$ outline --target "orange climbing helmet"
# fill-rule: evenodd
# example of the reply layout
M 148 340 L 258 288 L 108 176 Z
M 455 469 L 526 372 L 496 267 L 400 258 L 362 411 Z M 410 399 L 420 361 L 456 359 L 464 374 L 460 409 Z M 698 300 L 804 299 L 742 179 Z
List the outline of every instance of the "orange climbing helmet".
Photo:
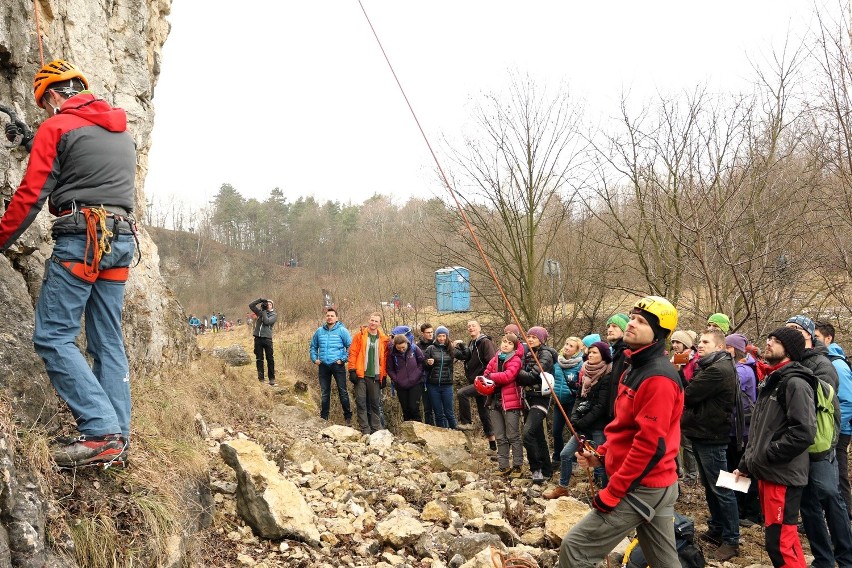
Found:
M 88 81 L 79 69 L 72 64 L 64 60 L 55 60 L 44 65 L 35 75 L 33 86 L 35 99 L 38 106 L 44 109 L 42 99 L 46 91 L 51 84 L 76 78 L 80 80 L 83 84 L 85 89 L 88 89 Z

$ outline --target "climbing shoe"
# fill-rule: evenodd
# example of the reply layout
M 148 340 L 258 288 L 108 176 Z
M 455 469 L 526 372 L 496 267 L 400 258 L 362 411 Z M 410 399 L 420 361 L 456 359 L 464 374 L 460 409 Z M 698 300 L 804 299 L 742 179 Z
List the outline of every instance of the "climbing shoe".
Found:
M 51 449 L 51 456 L 58 467 L 75 467 L 98 463 L 104 464 L 119 460 L 123 461 L 126 457 L 126 441 L 119 433 L 101 436 L 88 436 L 84 435 Z

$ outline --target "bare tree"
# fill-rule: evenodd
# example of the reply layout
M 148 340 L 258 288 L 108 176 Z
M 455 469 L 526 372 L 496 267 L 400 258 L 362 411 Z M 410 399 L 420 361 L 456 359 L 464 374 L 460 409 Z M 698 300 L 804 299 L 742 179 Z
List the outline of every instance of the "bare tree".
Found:
M 466 135 L 463 146 L 451 149 L 454 174 L 459 181 L 456 193 L 510 302 L 527 322 L 538 322 L 550 294 L 544 275 L 545 262 L 563 227 L 576 192 L 576 183 L 573 178 L 583 157 L 585 142 L 580 133 L 582 109 L 563 89 L 551 96 L 546 89 L 540 88 L 528 77 L 513 76 L 507 95 L 489 95 L 474 112 L 475 130 Z M 470 268 L 474 290 L 491 310 L 501 312 L 504 306 L 478 253 L 476 245 L 460 217 L 456 216 L 454 225 L 455 237 L 450 244 L 453 260 Z

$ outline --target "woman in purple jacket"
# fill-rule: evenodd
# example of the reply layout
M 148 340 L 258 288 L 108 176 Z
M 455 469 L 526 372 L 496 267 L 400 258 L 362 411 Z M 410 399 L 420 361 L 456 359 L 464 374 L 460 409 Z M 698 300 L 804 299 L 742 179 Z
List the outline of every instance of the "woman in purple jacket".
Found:
M 411 344 L 405 335 L 399 334 L 394 336 L 393 341 L 388 351 L 386 369 L 394 385 L 400 404 L 404 421 L 421 421 L 420 406 L 420 401 L 423 390 L 422 385 L 422 378 L 425 358 L 423 353 L 418 346 Z

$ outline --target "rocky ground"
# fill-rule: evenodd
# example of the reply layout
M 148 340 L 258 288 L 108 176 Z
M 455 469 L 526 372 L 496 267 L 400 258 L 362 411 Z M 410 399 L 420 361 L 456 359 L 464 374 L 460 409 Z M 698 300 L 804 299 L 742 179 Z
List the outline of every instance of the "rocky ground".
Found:
M 368 435 L 317 417 L 318 392 L 307 378 L 295 370 L 287 370 L 276 388 L 256 382 L 251 366 L 246 366 L 244 376 L 235 377 L 246 394 L 250 391 L 271 404 L 262 410 L 244 412 L 228 423 L 208 423 L 199 415 L 197 429 L 209 452 L 209 484 L 213 494 L 203 532 L 190 539 L 197 544 L 185 552 L 192 565 L 215 567 L 405 567 L 416 568 L 528 566 L 554 567 L 560 539 L 576 521 L 588 512 L 589 485 L 583 474 L 573 476 L 571 497 L 548 501 L 541 496 L 555 481 L 536 487 L 528 477 L 512 481 L 500 477 L 482 433 L 440 430 L 418 423 L 392 424 L 392 430 Z M 147 535 L 134 533 L 140 511 L 132 496 L 137 489 L 127 486 L 127 475 L 81 471 L 78 477 L 63 473 L 54 496 L 68 508 L 90 507 L 100 494 L 110 494 L 109 519 L 120 529 L 143 542 Z M 764 547 L 762 527 L 742 528 L 740 553 L 727 566 L 770 566 Z M 682 485 L 677 510 L 695 520 L 697 533 L 706 528 L 706 502 L 700 485 Z M 620 566 L 625 543 L 611 557 L 609 566 Z M 67 535 L 54 534 L 54 544 L 62 548 Z M 716 565 L 709 549 L 704 551 L 709 565 Z M 385 403 L 389 411 L 396 402 L 388 397 Z M 86 517 L 93 516 L 88 509 L 76 511 Z M 240 348 L 229 354 L 240 359 Z M 503 564 L 500 558 L 516 560 Z
M 368 437 L 346 427 L 327 423 L 294 406 L 281 406 L 257 439 L 226 425 L 212 425 L 208 437 L 210 453 L 222 456 L 212 475 L 217 507 L 206 550 L 215 551 L 205 562 L 210 566 L 297 566 L 326 568 L 341 566 L 408 566 L 414 568 L 461 566 L 467 568 L 501 566 L 493 563 L 489 546 L 506 557 L 526 559 L 529 566 L 554 567 L 558 543 L 569 527 L 587 512 L 588 483 L 575 475 L 571 497 L 548 502 L 540 494 L 550 485 L 536 486 L 527 479 L 509 481 L 498 476 L 484 440 L 473 433 L 451 432 L 406 422 L 396 436 L 385 430 Z M 769 565 L 760 526 L 742 530 L 741 555 L 728 564 L 735 566 Z M 703 491 L 697 486 L 683 486 L 678 511 L 696 519 L 697 531 L 706 528 Z M 612 555 L 610 565 L 620 565 L 623 546 Z M 708 564 L 714 564 L 707 549 Z

